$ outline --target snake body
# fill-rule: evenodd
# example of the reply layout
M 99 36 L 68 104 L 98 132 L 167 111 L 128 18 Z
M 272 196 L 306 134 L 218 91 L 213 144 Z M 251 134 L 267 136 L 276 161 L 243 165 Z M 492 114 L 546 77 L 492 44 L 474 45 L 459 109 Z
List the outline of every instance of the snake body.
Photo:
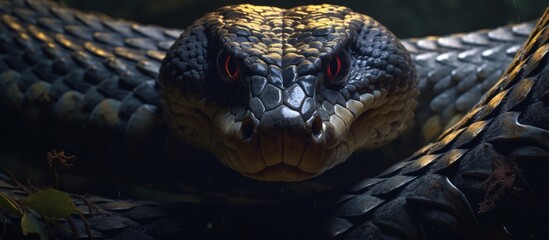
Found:
M 394 36 L 372 19 L 343 7 L 328 5 L 300 7 L 288 10 L 247 5 L 227 7 L 206 15 L 184 31 L 143 25 L 63 8 L 52 2 L 28 1 L 2 1 L 0 47 L 1 53 L 0 94 L 3 105 L 44 124 L 61 123 L 55 134 L 78 145 L 90 145 L 89 139 L 103 143 L 89 146 L 125 154 L 147 168 L 135 171 L 141 175 L 161 165 L 173 169 L 166 178 L 199 182 L 199 191 L 238 189 L 244 185 L 266 199 L 281 196 L 275 189 L 311 192 L 310 188 L 325 189 L 340 185 L 335 199 L 313 207 L 301 206 L 304 212 L 321 210 L 325 237 L 354 238 L 360 236 L 378 236 L 420 239 L 446 233 L 464 238 L 477 238 L 509 235 L 494 216 L 478 215 L 474 204 L 484 203 L 482 211 L 503 215 L 511 219 L 520 213 L 505 213 L 488 203 L 500 200 L 476 196 L 482 191 L 506 192 L 527 191 L 520 174 L 507 156 L 546 159 L 546 117 L 535 117 L 543 112 L 545 84 L 533 89 L 535 82 L 543 81 L 546 38 L 528 45 L 536 54 L 524 50 L 500 88 L 493 88 L 479 105 L 462 117 L 498 79 L 533 27 L 532 23 L 439 38 L 411 39 L 398 42 Z M 395 138 L 413 120 L 418 126 L 395 142 L 414 140 L 417 145 L 433 139 L 446 128 L 454 125 L 435 142 L 374 178 L 366 178 L 343 195 L 340 188 L 365 177 L 367 171 L 347 175 L 347 170 L 366 165 L 364 161 L 344 163 L 317 178 L 294 184 L 258 182 L 241 177 L 210 162 L 207 169 L 189 167 L 202 164 L 188 161 L 170 162 L 159 156 L 181 154 L 182 141 L 210 150 L 227 166 L 249 177 L 271 181 L 295 181 L 316 176 L 344 161 L 356 149 L 377 147 Z M 507 187 L 481 187 L 499 168 L 517 180 Z M 506 227 L 519 234 L 532 232 L 515 221 L 508 220 Z M 527 142 L 533 146 L 518 145 L 499 153 L 507 140 Z M 158 208 L 137 203 L 131 207 L 122 204 L 121 210 L 144 209 Z M 134 223 L 121 227 L 123 234 L 136 234 Z M 88 139 L 70 133 L 90 128 Z M 547 34 L 542 21 L 536 30 L 541 37 Z M 387 161 L 386 155 L 356 155 Z M 481 153 L 494 160 L 475 162 Z M 518 125 L 519 115 L 512 112 L 520 108 L 525 112 Z M 508 197 L 511 206 L 524 206 Z M 97 200 L 108 209 L 109 200 Z M 159 216 L 174 214 L 158 209 Z M 414 121 L 412 111 L 417 103 L 418 108 Z M 517 83 L 513 78 L 533 79 Z M 146 213 L 136 212 L 138 216 L 148 218 Z M 349 178 L 327 183 L 342 176 Z M 533 193 L 543 192 L 537 185 Z M 417 89 L 422 93 L 416 103 Z M 494 176 L 496 185 L 503 181 Z

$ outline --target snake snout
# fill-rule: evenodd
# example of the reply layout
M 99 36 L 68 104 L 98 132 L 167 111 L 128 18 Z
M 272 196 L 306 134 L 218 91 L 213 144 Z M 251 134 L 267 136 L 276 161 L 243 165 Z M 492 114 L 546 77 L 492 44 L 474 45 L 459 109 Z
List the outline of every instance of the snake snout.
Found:
M 249 140 L 254 137 L 258 134 L 258 128 L 262 128 L 261 132 L 268 133 L 269 131 L 287 129 L 287 131 L 296 133 L 300 132 L 302 133 L 298 134 L 305 138 L 309 138 L 316 139 L 316 141 L 321 141 L 324 137 L 324 133 L 322 119 L 318 116 L 313 116 L 309 121 L 305 122 L 297 120 L 294 118 L 285 119 L 285 118 L 280 119 L 276 119 L 276 121 L 266 120 L 259 125 L 255 119 L 250 115 L 246 115 L 242 120 L 240 127 L 240 134 L 241 140 L 245 141 Z M 288 111 L 289 109 L 285 110 Z
M 304 122 L 300 115 L 288 114 L 294 111 L 282 105 L 283 109 L 278 111 L 278 113 L 267 114 L 264 121 L 259 122 L 250 114 L 246 115 L 242 120 L 240 128 L 241 140 L 248 140 L 258 135 L 264 135 L 269 134 L 273 131 L 287 131 L 292 132 L 293 135 L 298 135 L 302 139 L 310 138 L 319 142 L 324 136 L 323 123 L 321 118 L 318 116 L 313 116 L 306 122 Z
M 240 159 L 244 165 L 252 165 L 249 161 L 255 162 L 259 160 L 257 155 L 244 156 L 244 152 L 258 152 L 262 155 L 258 157 L 263 160 L 264 167 L 259 171 L 248 172 L 243 174 L 257 179 L 273 181 L 293 181 L 307 178 L 319 174 L 315 171 L 309 171 L 315 167 L 308 166 L 310 161 L 304 161 L 304 159 L 315 159 L 316 164 L 322 165 L 322 155 L 326 140 L 324 132 L 322 119 L 318 116 L 313 116 L 306 121 L 303 118 L 302 114 L 284 105 L 282 105 L 274 109 L 263 114 L 259 120 L 255 120 L 251 114 L 244 117 L 241 123 L 240 130 L 242 141 L 253 142 L 257 142 L 257 145 L 246 145 L 245 148 L 250 147 L 256 148 L 259 151 L 239 149 L 240 154 Z

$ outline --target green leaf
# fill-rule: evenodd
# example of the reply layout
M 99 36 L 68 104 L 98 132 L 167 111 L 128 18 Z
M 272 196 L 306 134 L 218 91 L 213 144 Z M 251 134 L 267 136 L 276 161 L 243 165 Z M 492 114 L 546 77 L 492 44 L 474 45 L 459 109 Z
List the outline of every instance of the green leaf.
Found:
M 25 205 L 38 213 L 44 216 L 54 218 L 65 218 L 70 216 L 71 214 L 80 212 L 74 204 L 71 199 L 68 195 L 60 191 L 53 189 L 47 189 L 28 195 L 24 200 Z
M 7 195 L 3 194 L 5 193 L 0 192 L 0 208 L 7 210 L 10 212 L 18 215 L 21 216 L 22 214 L 21 210 L 19 206 L 15 200 Z
M 24 235 L 26 236 L 30 233 L 35 233 L 40 235 L 40 239 L 42 240 L 46 240 L 49 238 L 48 237 L 42 225 L 38 219 L 32 213 L 27 211 L 28 212 L 25 212 L 21 220 L 21 228 Z

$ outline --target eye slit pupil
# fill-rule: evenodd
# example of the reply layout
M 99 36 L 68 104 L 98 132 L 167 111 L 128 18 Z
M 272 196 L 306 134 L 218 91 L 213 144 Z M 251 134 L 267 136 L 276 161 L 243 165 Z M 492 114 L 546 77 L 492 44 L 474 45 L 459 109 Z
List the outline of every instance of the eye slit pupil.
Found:
M 342 68 L 342 61 L 340 56 L 335 56 L 335 57 L 331 59 L 329 64 L 327 67 L 326 71 L 328 76 L 328 80 L 331 82 L 336 81 L 339 76 L 341 72 Z
M 236 80 L 239 76 L 239 67 L 237 63 L 235 61 L 232 56 L 227 56 L 225 59 L 224 64 L 226 73 L 228 77 L 232 80 Z

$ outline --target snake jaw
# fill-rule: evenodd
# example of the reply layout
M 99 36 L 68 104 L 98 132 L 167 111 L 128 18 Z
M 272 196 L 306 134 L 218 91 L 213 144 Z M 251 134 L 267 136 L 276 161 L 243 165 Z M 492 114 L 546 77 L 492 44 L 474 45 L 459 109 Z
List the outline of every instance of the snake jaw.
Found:
M 193 145 L 210 150 L 222 163 L 248 177 L 266 181 L 300 181 L 319 175 L 344 161 L 355 151 L 377 147 L 397 137 L 412 118 L 417 96 L 417 87 L 415 69 L 405 49 L 391 33 L 368 16 L 353 13 L 350 9 L 331 5 L 305 6 L 287 10 L 276 8 L 239 5 L 220 9 L 198 20 L 175 43 L 168 52 L 160 71 L 158 81 L 165 104 L 166 118 L 180 137 Z
M 283 105 L 262 116 L 260 122 L 251 114 L 241 122 L 234 125 L 240 127 L 240 133 L 224 131 L 221 135 L 227 136 L 231 135 L 230 139 L 225 138 L 226 146 L 231 147 L 231 152 L 227 154 L 221 153 L 223 161 L 229 166 L 244 175 L 258 180 L 279 181 L 300 181 L 318 175 L 325 164 L 321 162 L 325 146 L 325 134 L 313 134 L 312 125 L 304 121 L 299 113 Z M 314 170 L 308 169 L 303 159 L 314 159 L 317 164 Z M 243 129 L 253 129 L 250 134 L 242 134 Z M 251 127 L 245 127 L 247 122 L 253 123 Z M 318 118 L 313 117 L 311 121 L 316 122 Z

